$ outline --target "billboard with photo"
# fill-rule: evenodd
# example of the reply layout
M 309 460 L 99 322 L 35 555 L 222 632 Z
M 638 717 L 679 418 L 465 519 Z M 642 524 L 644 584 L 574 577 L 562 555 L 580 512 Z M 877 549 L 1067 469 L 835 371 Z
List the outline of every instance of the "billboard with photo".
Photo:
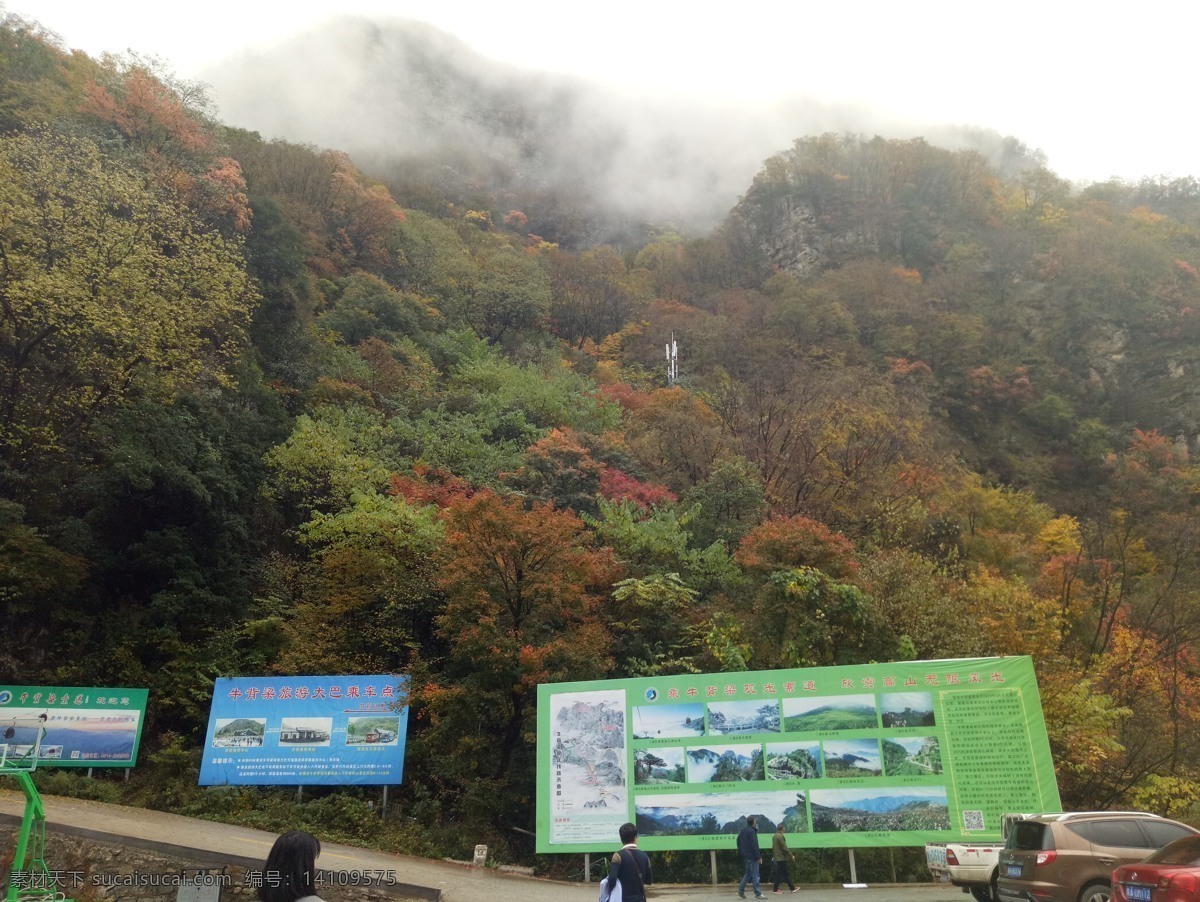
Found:
M 18 759 L 31 756 L 41 733 L 37 767 L 131 767 L 135 764 L 145 717 L 148 689 L 38 686 L 0 686 L 0 755 L 6 759 Z
M 996 657 L 539 685 L 538 705 L 537 852 L 610 851 L 622 822 L 637 823 L 640 847 L 647 850 L 730 848 L 749 815 L 755 815 L 764 848 L 781 822 L 793 848 L 898 846 L 956 839 L 999 840 L 1004 813 L 1062 810 L 1031 658 Z
M 407 677 L 378 675 L 372 676 L 245 677 L 216 679 L 199 781 L 200 785 L 248 784 L 281 785 L 401 784 L 407 720 Z

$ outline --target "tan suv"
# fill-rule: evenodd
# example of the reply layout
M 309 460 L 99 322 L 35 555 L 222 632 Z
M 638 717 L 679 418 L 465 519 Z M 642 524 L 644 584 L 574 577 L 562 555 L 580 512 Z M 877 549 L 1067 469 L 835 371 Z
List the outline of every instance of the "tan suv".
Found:
M 1119 865 L 1141 861 L 1153 851 L 1178 838 L 1200 832 L 1187 825 L 1142 812 L 1077 812 L 1033 815 L 1013 824 L 999 858 L 997 892 L 1002 902 L 1110 902 L 1112 871 Z

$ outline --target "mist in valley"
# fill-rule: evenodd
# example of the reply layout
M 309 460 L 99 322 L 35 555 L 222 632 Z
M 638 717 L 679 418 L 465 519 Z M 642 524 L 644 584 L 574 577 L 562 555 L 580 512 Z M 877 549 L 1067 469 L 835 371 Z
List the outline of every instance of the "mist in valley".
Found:
M 1015 140 L 984 129 L 908 121 L 879 108 L 800 95 L 752 102 L 699 98 L 649 84 L 638 90 L 523 68 L 485 58 L 459 39 L 426 23 L 343 17 L 266 49 L 246 51 L 203 73 L 223 122 L 276 138 L 347 152 L 361 169 L 386 183 L 403 205 L 422 207 L 430 190 L 463 206 L 520 209 L 530 217 L 530 228 L 553 240 L 580 243 L 617 240 L 623 235 L 669 228 L 689 235 L 717 227 L 769 157 L 789 147 L 798 138 L 830 132 L 924 139 L 949 149 L 975 148 L 1007 174 L 1043 161 Z

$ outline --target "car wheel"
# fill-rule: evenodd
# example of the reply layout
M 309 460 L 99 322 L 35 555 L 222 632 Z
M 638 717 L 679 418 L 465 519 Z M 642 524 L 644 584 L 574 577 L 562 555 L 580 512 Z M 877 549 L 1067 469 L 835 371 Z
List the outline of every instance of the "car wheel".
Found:
M 977 902 L 994 902 L 994 896 L 991 887 L 974 885 L 970 889 L 971 894 Z
M 1094 882 L 1084 887 L 1079 896 L 1079 902 L 1110 902 L 1111 898 L 1111 885 L 1106 882 Z

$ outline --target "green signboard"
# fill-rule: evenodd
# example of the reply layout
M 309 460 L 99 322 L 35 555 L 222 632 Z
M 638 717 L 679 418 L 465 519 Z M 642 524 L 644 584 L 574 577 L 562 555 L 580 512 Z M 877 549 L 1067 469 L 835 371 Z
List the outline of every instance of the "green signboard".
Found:
M 756 816 L 763 846 L 781 822 L 793 848 L 899 846 L 958 839 L 999 840 L 1003 814 L 1062 810 L 1031 658 L 999 657 L 539 685 L 537 852 L 611 851 L 622 822 L 637 823 L 640 847 L 647 850 L 731 848 L 748 815 Z
M 37 766 L 74 767 L 132 767 L 135 763 L 145 716 L 148 689 L 93 688 L 0 685 L 0 757 L 10 761 L 32 756 L 40 738 Z

